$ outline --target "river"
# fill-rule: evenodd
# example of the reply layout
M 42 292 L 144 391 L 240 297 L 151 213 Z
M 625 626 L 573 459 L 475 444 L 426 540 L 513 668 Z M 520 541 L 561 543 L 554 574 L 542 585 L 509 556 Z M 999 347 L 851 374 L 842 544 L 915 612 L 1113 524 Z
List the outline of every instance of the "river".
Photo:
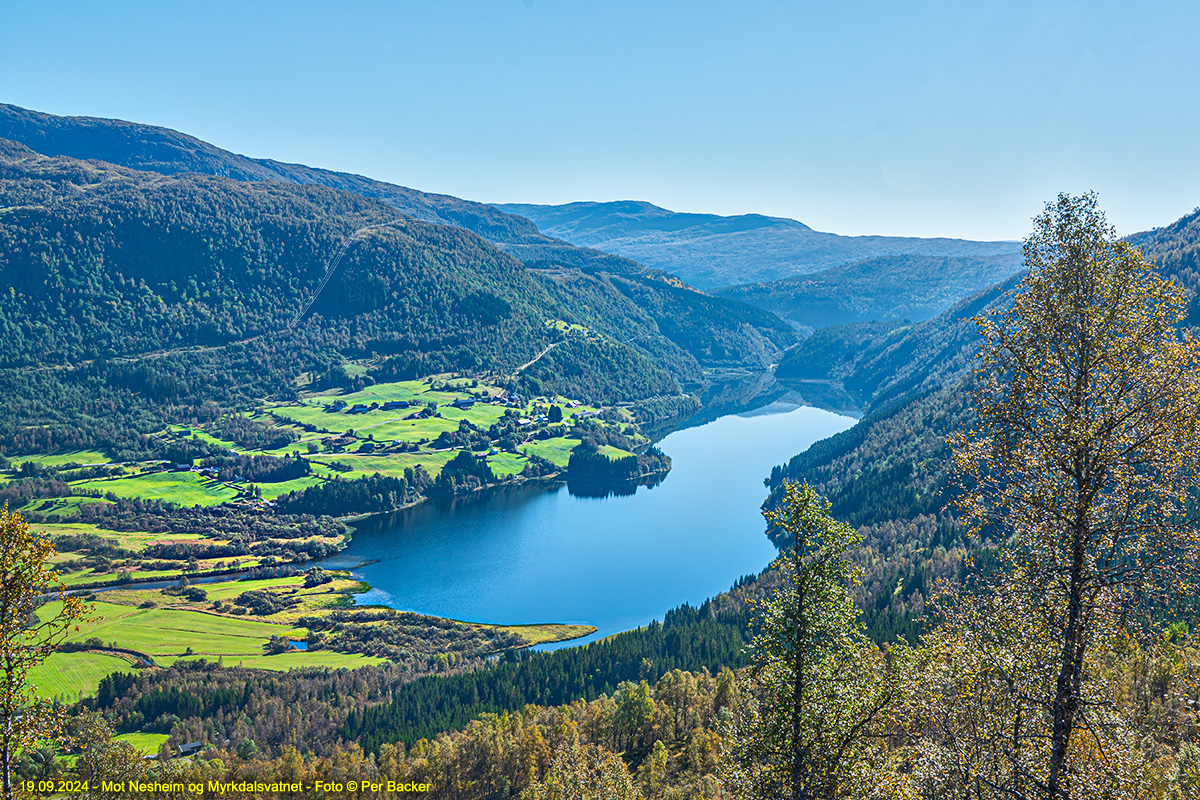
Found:
M 496 623 L 568 622 L 596 625 L 597 633 L 572 645 L 647 624 L 685 601 L 695 605 L 729 588 L 741 576 L 759 572 L 777 553 L 765 535 L 760 506 L 766 494 L 763 481 L 772 468 L 819 440 L 852 426 L 857 420 L 828 411 L 778 403 L 747 413 L 727 416 L 667 435 L 658 446 L 673 459 L 672 470 L 659 485 L 639 488 L 632 496 L 579 497 L 563 486 L 529 485 L 499 489 L 449 501 L 431 501 L 399 513 L 371 518 L 360 525 L 338 562 L 359 565 L 352 573 L 374 587 L 356 599 L 359 604 L 376 604 L 454 619 Z

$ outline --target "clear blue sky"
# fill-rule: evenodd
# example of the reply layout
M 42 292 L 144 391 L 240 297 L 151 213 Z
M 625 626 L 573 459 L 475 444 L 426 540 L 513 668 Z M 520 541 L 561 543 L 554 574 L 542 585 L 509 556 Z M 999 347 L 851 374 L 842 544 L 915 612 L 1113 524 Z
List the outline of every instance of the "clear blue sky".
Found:
M 1043 204 L 1060 191 L 1095 190 L 1121 234 L 1168 223 L 1200 204 L 1200 68 L 1200 3 L 1030 2 L 748 2 L 583 0 L 446 0 L 343 3 L 206 1 L 192 2 L 0 2 L 0 101 L 57 114 L 115 117 L 177 128 L 236 152 L 354 172 L 418 188 L 489 202 L 561 203 L 577 200 L 644 199 L 675 210 L 788 216 L 833 232 L 1019 239 Z

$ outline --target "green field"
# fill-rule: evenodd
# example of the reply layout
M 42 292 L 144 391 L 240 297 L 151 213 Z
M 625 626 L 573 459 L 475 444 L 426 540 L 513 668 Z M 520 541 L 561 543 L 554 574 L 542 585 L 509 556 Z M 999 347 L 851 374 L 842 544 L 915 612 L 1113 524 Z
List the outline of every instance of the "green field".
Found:
M 318 477 L 309 476 L 275 483 L 259 483 L 254 485 L 260 489 L 263 500 L 272 500 L 284 494 L 294 491 L 301 491 L 306 488 L 324 482 Z
M 97 492 L 104 494 L 111 493 L 120 498 L 137 498 L 168 501 L 186 506 L 203 505 L 216 505 L 233 500 L 237 495 L 236 490 L 192 472 L 158 472 L 129 477 L 83 481 L 73 485 L 77 489 Z
M 176 425 L 168 426 L 168 430 L 175 434 L 179 434 L 184 430 L 189 430 L 192 432 L 184 437 L 187 438 L 195 437 L 204 442 L 218 446 L 225 450 L 236 449 L 236 444 L 231 441 L 219 438 L 205 431 L 195 428 L 186 428 Z
M 163 533 L 139 531 L 116 531 L 102 528 L 90 523 L 48 523 L 31 523 L 30 527 L 41 534 L 53 537 L 88 533 L 97 535 L 107 539 L 114 539 L 123 548 L 140 551 L 150 544 L 159 543 L 193 541 L 203 538 L 199 533 Z
M 522 453 L 536 455 L 546 459 L 560 467 L 566 467 L 570 457 L 570 451 L 580 444 L 580 440 L 564 437 L 553 437 L 543 440 L 534 440 L 527 444 L 521 445 L 519 449 Z
M 357 654 L 342 653 L 328 650 L 304 651 L 293 650 L 288 652 L 274 655 L 226 656 L 223 660 L 224 666 L 238 666 L 247 668 L 280 671 L 302 668 L 310 668 L 353 669 L 365 666 L 386 663 L 387 659 Z
M 86 464 L 98 464 L 109 463 L 110 459 L 101 452 L 97 451 L 76 451 L 68 453 L 59 453 L 47 455 L 38 455 L 18 456 L 13 459 L 14 468 L 27 461 L 32 462 L 44 467 L 58 467 L 69 463 Z
M 69 653 L 55 653 L 30 671 L 30 683 L 37 688 L 39 696 L 48 699 L 60 699 L 71 702 L 79 699 L 80 695 L 93 696 L 97 690 L 101 679 L 112 672 L 133 669 L 129 659 L 106 653 L 73 652 Z
M 328 464 L 339 464 L 350 467 L 350 471 L 334 472 L 346 479 L 350 479 L 378 474 L 403 478 L 405 468 L 421 464 L 431 476 L 436 477 L 444 466 L 457 454 L 454 450 L 443 452 L 405 453 L 386 455 L 332 454 L 321 457 L 321 462 Z
M 273 634 L 299 640 L 306 638 L 307 631 L 302 628 L 244 618 L 221 616 L 194 611 L 160 608 L 144 609 L 97 600 L 94 611 L 103 619 L 82 626 L 80 630 L 69 635 L 66 641 L 82 641 L 96 636 L 104 643 L 146 654 L 161 666 L 167 666 L 182 658 L 221 660 L 231 665 L 241 662 L 248 667 L 283 670 L 301 666 L 327 666 L 352 667 L 381 663 L 384 659 L 353 654 L 331 653 L 326 651 L 298 652 L 268 656 L 264 654 L 264 646 Z M 59 604 L 50 603 L 38 610 L 41 617 L 56 613 Z
M 373 439 L 377 443 L 386 444 L 392 441 L 415 442 L 435 439 L 440 433 L 457 431 L 459 420 L 465 419 L 477 427 L 485 430 L 502 417 L 505 409 L 497 405 L 477 404 L 470 409 L 438 408 L 439 417 L 410 420 L 404 418 L 416 413 L 417 409 L 377 410 L 356 414 L 323 412 L 321 405 L 306 405 L 272 408 L 273 413 L 315 427 L 317 432 L 303 434 L 300 441 L 274 452 L 281 454 L 293 451 L 306 452 L 308 442 L 352 430 L 359 440 Z
M 82 626 L 80 630 L 69 635 L 67 641 L 82 641 L 95 636 L 103 642 L 150 655 L 160 665 L 168 665 L 191 649 L 192 654 L 214 658 L 218 656 L 253 656 L 262 654 L 264 645 L 271 635 L 282 635 L 298 639 L 305 638 L 306 632 L 302 629 L 251 620 L 236 619 L 195 612 L 166 609 L 141 609 L 97 600 L 94 611 L 102 617 L 100 621 Z M 53 613 L 56 604 L 46 605 L 47 613 Z
M 125 741 L 144 754 L 149 755 L 157 754 L 162 744 L 168 740 L 169 734 L 135 732 L 117 735 L 112 738 L 116 741 Z
M 496 626 L 499 630 L 514 633 L 526 639 L 530 646 L 550 642 L 557 642 L 580 638 L 596 633 L 597 627 L 590 625 L 573 625 L 552 623 L 548 624 L 514 625 L 510 626 Z
M 502 478 L 521 472 L 528 463 L 528 459 L 523 456 L 511 453 L 502 452 L 495 455 L 489 456 L 487 460 L 495 475 Z
M 56 498 L 32 501 L 29 508 L 36 511 L 42 515 L 51 517 L 60 516 L 64 517 L 77 514 L 81 506 L 94 503 L 111 504 L 112 501 L 106 499 L 83 496 L 73 496 L 62 498 Z

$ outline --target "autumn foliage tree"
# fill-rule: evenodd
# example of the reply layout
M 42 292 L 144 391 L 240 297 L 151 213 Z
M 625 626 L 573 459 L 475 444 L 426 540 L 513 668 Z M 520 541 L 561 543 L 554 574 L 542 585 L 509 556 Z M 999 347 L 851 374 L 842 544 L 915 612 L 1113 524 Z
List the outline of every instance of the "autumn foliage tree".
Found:
M 1178 329 L 1186 308 L 1182 291 L 1158 275 L 1134 248 L 1116 238 L 1092 194 L 1076 197 L 1062 195 L 1041 214 L 1023 248 L 1028 274 L 1016 291 L 1011 309 L 980 320 L 985 340 L 976 383 L 977 425 L 952 441 L 964 491 L 962 506 L 977 526 L 988 526 L 1004 543 L 1002 576 L 992 582 L 993 603 L 1023 616 L 1008 626 L 1020 673 L 1013 673 L 1009 718 L 1020 722 L 996 753 L 1011 778 L 1009 797 L 1060 798 L 1094 796 L 1100 785 L 1112 787 L 1130 768 L 1111 761 L 1123 749 L 1118 728 L 1105 718 L 1110 704 L 1093 679 L 1096 658 L 1168 600 L 1189 596 L 1200 559 L 1200 537 L 1189 505 L 1200 487 L 1198 409 L 1200 402 L 1200 343 Z M 1002 645 L 995 628 L 986 637 Z
M 29 681 L 30 670 L 51 654 L 66 635 L 87 617 L 87 608 L 78 598 L 67 596 L 64 585 L 48 562 L 55 552 L 51 541 L 32 533 L 18 512 L 9 512 L 6 504 L 0 512 L 0 766 L 5 800 L 12 800 L 14 793 L 12 769 L 15 757 L 21 750 L 60 733 L 59 721 L 51 706 L 38 696 L 36 689 Z M 56 601 L 49 611 L 37 612 L 49 598 Z

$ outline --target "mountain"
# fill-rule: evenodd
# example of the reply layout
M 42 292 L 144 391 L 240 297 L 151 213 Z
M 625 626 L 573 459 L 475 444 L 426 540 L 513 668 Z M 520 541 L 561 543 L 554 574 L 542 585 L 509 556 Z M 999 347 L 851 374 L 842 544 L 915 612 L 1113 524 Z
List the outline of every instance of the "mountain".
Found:
M 496 208 L 531 219 L 542 233 L 582 246 L 601 249 L 675 275 L 700 288 L 768 282 L 816 272 L 847 263 L 883 256 L 914 255 L 981 258 L 1019 254 L 1018 242 L 982 242 L 938 238 L 928 239 L 879 236 L 844 236 L 816 231 L 795 220 L 757 215 L 725 216 L 673 212 L 638 200 L 605 203 L 579 202 L 562 205 L 497 204 Z
M 1007 294 L 1016 288 L 1023 272 L 970 295 L 934 317 L 916 324 L 860 323 L 824 328 L 789 352 L 779 364 L 776 373 L 779 377 L 806 379 L 833 378 L 843 383 L 846 389 L 860 397 L 868 411 L 917 394 L 951 386 L 966 377 L 980 339 L 973 318 L 986 311 L 1007 306 Z M 1162 275 L 1180 285 L 1189 296 L 1187 325 L 1200 324 L 1200 208 L 1169 225 L 1125 237 L 1156 265 Z
M 0 385 L 9 401 L 0 412 L 0 445 L 12 453 L 88 445 L 119 449 L 160 427 L 172 408 L 242 407 L 261 398 L 291 396 L 301 373 L 326 374 L 347 359 L 370 359 L 374 378 L 387 380 L 447 371 L 512 371 L 556 341 L 551 319 L 591 328 L 600 335 L 564 342 L 525 374 L 547 387 L 606 402 L 679 397 L 683 384 L 700 386 L 707 370 L 729 367 L 765 369 L 796 339 L 788 325 L 766 311 L 683 288 L 646 272 L 617 276 L 542 261 L 534 270 L 467 229 L 399 216 L 389 203 L 325 186 L 234 179 L 193 173 L 163 175 L 90 160 L 43 156 L 18 143 L 0 140 Z M 327 286 L 321 285 L 332 258 L 344 244 L 347 250 Z M 316 301 L 297 327 L 292 319 L 314 295 Z
M 948 498 L 949 434 L 969 427 L 973 416 L 970 400 L 971 371 L 981 340 L 973 318 L 984 312 L 1007 307 L 1021 274 L 959 301 L 948 310 L 920 324 L 860 323 L 823 328 L 787 354 L 775 372 L 780 378 L 834 378 L 861 399 L 868 413 L 856 426 L 819 443 L 772 471 L 770 505 L 777 503 L 784 480 L 809 481 L 831 501 L 834 516 L 860 526 L 865 542 L 860 559 L 865 575 L 857 597 L 868 627 L 879 639 L 917 635 L 927 599 L 933 597 L 940 579 L 960 579 L 970 560 L 978 555 L 980 541 L 941 510 Z M 1170 225 L 1126 237 L 1166 276 L 1190 294 L 1188 326 L 1198 323 L 1197 298 L 1200 293 L 1200 209 Z
M 134 169 L 165 174 L 197 173 L 248 181 L 269 181 L 329 187 L 382 201 L 403 214 L 422 221 L 456 226 L 472 231 L 522 259 L 555 260 L 563 264 L 626 274 L 645 273 L 645 266 L 611 254 L 579 248 L 541 234 L 530 220 L 500 211 L 495 207 L 446 195 L 425 192 L 356 175 L 265 159 L 255 159 L 230 152 L 183 133 L 166 128 L 113 119 L 57 116 L 0 103 L 0 138 L 16 141 L 41 154 L 98 160 Z
M 753 304 L 804 326 L 816 328 L 853 322 L 906 320 L 916 322 L 931 318 L 964 297 L 1015 274 L 1020 268 L 1020 253 L 1014 252 L 992 256 L 935 256 L 916 254 L 881 256 L 834 267 L 802 276 L 765 283 L 745 284 L 711 290 L 714 295 Z
M 291 396 L 301 373 L 322 374 L 349 358 L 369 358 L 381 378 L 454 370 L 513 370 L 555 340 L 546 320 L 561 319 L 606 330 L 605 319 L 563 306 L 522 263 L 465 229 L 404 218 L 380 201 L 324 187 L 235 180 L 191 173 L 166 176 L 97 162 L 39 155 L 19 144 L 0 141 L 0 386 L 7 400 L 0 412 L 0 442 L 10 453 L 83 446 L 127 448 L 180 408 L 241 407 L 257 398 Z M 599 398 L 628 400 L 680 393 L 678 382 L 639 349 L 610 338 L 567 342 L 555 356 L 588 366 L 572 387 Z M 654 350 L 672 354 L 686 372 L 700 369 L 645 316 L 629 321 L 617 314 L 621 332 L 631 329 Z M 326 286 L 321 287 L 330 259 L 352 232 L 361 230 Z M 290 326 L 298 310 L 316 294 L 311 310 L 297 327 Z
M 444 195 L 428 193 L 356 175 L 238 155 L 171 129 L 109 119 L 55 116 L 0 103 L 0 137 L 13 139 L 40 153 L 90 159 L 170 175 L 198 173 L 246 181 L 269 181 L 326 187 L 376 200 L 417 220 L 467 229 L 535 268 L 534 276 L 569 309 L 559 313 L 570 316 L 577 306 L 584 311 L 580 321 L 602 330 L 615 330 L 622 340 L 656 359 L 686 385 L 703 384 L 702 369 L 728 367 L 761 369 L 772 365 L 782 350 L 797 341 L 794 332 L 774 315 L 730 300 L 714 300 L 682 288 L 680 280 L 616 255 L 580 247 L 542 235 L 530 221 L 487 205 Z M 606 307 L 607 311 L 599 320 L 586 309 Z M 574 290 L 585 292 L 586 298 L 571 298 Z M 579 270 L 593 277 L 585 280 Z

